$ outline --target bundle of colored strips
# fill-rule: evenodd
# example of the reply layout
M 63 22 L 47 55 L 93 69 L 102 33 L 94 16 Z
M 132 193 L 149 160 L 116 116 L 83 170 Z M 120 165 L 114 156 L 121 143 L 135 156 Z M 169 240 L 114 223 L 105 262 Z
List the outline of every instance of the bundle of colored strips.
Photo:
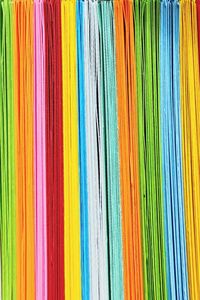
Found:
M 0 0 L 0 299 L 5 300 L 168 300 L 200 300 L 200 148 L 198 139 L 200 134 L 200 0 L 195 0 L 78 0 Z

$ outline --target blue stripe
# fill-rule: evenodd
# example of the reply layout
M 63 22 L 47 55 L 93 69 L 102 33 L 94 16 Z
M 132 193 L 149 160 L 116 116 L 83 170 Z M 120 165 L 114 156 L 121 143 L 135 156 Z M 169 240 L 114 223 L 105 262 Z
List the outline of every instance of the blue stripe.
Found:
M 81 256 L 82 290 L 82 300 L 90 300 L 90 285 L 89 262 L 89 244 L 88 221 L 88 203 L 87 180 L 86 141 L 85 112 L 85 105 L 84 82 L 84 50 L 83 39 L 84 35 L 83 24 L 83 1 L 77 1 L 77 10 L 76 14 L 77 18 L 77 52 L 78 60 L 78 93 L 79 115 L 79 149 L 80 187 L 80 197 L 81 219 Z
M 162 162 L 163 184 L 163 189 L 165 214 L 165 230 L 167 269 L 167 277 L 168 299 L 188 299 L 188 283 L 187 272 L 186 249 L 185 232 L 184 209 L 183 184 L 181 148 L 180 104 L 180 77 L 179 70 L 180 66 L 179 61 L 179 6 L 177 2 L 162 1 L 161 6 L 160 54 L 161 98 L 161 121 L 162 143 Z

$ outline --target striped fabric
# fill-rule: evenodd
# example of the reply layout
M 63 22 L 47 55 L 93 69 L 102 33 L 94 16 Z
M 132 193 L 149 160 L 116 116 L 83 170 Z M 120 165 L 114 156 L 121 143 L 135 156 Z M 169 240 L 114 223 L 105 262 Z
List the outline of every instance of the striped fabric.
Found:
M 200 148 L 199 144 L 200 126 L 200 0 L 114 0 L 45 0 L 1 0 L 0 4 L 0 299 L 5 300 L 109 300 L 175 300 L 200 299 Z

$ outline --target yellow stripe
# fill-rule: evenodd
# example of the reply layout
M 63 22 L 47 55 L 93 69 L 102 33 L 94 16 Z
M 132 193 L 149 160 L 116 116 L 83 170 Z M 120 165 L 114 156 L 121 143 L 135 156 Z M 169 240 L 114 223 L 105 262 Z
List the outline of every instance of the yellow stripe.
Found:
M 76 7 L 74 1 L 62 1 L 61 14 L 62 12 L 62 58 L 63 64 L 62 68 L 63 76 L 63 133 L 64 155 L 64 216 L 65 246 L 65 300 L 74 299 L 78 300 L 81 299 L 81 275 L 80 252 L 80 214 L 79 191 L 79 179 L 78 156 L 78 102 L 77 98 L 76 53 Z

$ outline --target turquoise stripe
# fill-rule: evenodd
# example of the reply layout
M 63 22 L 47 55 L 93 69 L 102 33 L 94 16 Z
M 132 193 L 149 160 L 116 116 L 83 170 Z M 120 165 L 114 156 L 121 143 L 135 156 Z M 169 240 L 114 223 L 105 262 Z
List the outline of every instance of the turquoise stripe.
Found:
M 79 161 L 80 183 L 80 193 L 81 225 L 81 268 L 82 290 L 82 300 L 90 300 L 90 282 L 89 259 L 89 240 L 88 217 L 88 202 L 87 179 L 87 171 L 86 138 L 85 111 L 85 107 L 84 74 L 84 55 L 83 34 L 84 30 L 83 28 L 84 24 L 83 19 L 83 7 L 84 3 L 81 1 L 77 1 L 76 8 L 77 12 L 76 16 L 77 32 L 77 46 L 78 78 L 78 88 L 79 128 Z
M 105 163 L 105 176 L 106 180 L 107 202 L 108 237 L 109 254 L 108 252 L 109 266 L 109 287 L 110 299 L 115 300 L 123 300 L 124 296 L 123 291 L 123 271 L 122 252 L 121 219 L 120 196 L 119 169 L 118 139 L 117 118 L 117 107 L 116 84 L 116 72 L 114 34 L 113 13 L 113 4 L 109 1 L 99 2 L 99 20 L 100 42 L 101 68 L 101 88 L 102 98 L 101 103 L 102 119 L 104 130 L 104 141 Z

